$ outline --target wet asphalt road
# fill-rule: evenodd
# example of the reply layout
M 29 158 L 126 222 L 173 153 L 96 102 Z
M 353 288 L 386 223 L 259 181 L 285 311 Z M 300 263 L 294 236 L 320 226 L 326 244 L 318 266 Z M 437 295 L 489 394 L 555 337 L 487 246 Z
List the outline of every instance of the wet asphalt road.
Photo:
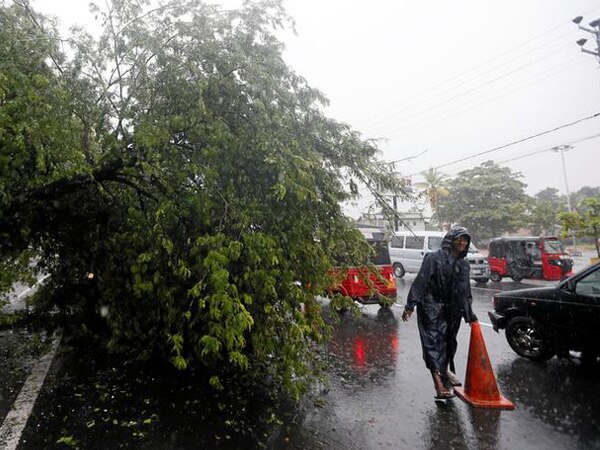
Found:
M 506 280 L 501 283 L 473 286 L 474 309 L 480 320 L 483 336 L 500 392 L 517 406 L 513 411 L 475 409 L 457 398 L 444 403 L 435 403 L 431 378 L 422 361 L 416 318 L 404 324 L 400 318 L 404 301 L 414 276 L 409 275 L 398 281 L 398 304 L 386 311 L 374 305 L 364 306 L 359 317 L 344 314 L 336 327 L 327 353 L 329 383 L 321 387 L 316 401 L 308 405 L 293 424 L 285 424 L 281 436 L 269 442 L 269 448 L 310 449 L 524 449 L 600 449 L 600 369 L 583 368 L 578 359 L 566 360 L 553 359 L 546 364 L 537 364 L 516 355 L 507 344 L 503 331 L 495 333 L 488 324 L 487 312 L 491 307 L 491 297 L 498 289 L 507 290 L 541 284 L 545 282 L 517 283 Z M 458 337 L 459 346 L 455 361 L 457 374 L 464 382 L 469 339 L 469 327 L 463 324 Z M 32 443 L 32 437 L 39 433 L 34 413 L 26 428 L 25 436 Z M 137 448 L 135 439 L 130 442 L 120 439 L 116 447 Z M 24 441 L 18 449 L 35 448 Z M 142 448 L 168 448 L 149 444 Z M 184 448 L 207 448 L 193 444 Z M 185 423 L 186 419 L 184 414 L 176 420 Z
M 498 284 L 489 283 L 482 289 L 473 285 L 474 309 L 480 320 L 482 333 L 500 392 L 517 406 L 514 410 L 495 410 L 475 409 L 456 397 L 444 404 L 435 402 L 431 377 L 422 360 L 415 316 L 406 324 L 400 320 L 402 305 L 395 305 L 389 313 L 384 313 L 376 306 L 365 306 L 359 318 L 346 317 L 342 320 L 329 347 L 331 361 L 331 385 L 326 390 L 324 407 L 311 410 L 303 424 L 289 431 L 290 448 L 367 449 L 551 449 L 600 449 L 600 367 L 582 367 L 578 359 L 562 360 L 555 358 L 544 364 L 535 363 L 518 356 L 510 349 L 502 331 L 496 334 L 489 324 L 487 312 L 491 307 L 491 297 L 497 289 L 507 290 L 531 286 L 504 281 Z M 455 361 L 457 375 L 464 381 L 467 362 L 470 328 L 463 324 L 459 334 L 459 346 Z M 413 278 L 409 275 L 398 281 L 399 302 L 403 303 Z

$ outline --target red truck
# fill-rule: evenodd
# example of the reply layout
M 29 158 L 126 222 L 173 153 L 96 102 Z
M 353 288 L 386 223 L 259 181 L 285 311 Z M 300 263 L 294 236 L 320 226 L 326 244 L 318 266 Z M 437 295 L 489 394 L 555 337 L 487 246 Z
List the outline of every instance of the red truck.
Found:
M 376 304 L 385 305 L 386 303 L 381 297 L 395 300 L 397 295 L 396 281 L 390 259 L 387 240 L 380 230 L 361 229 L 368 243 L 372 245 L 375 250 L 369 261 L 376 267 L 378 272 L 370 271 L 368 266 L 353 266 L 334 269 L 334 275 L 339 281 L 329 289 L 331 293 L 339 293 L 365 304 Z

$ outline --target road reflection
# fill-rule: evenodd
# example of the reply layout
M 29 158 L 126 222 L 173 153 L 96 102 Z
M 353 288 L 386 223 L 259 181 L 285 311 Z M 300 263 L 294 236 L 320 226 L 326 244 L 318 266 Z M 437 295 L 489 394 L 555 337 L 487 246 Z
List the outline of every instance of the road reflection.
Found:
M 469 449 L 467 431 L 456 407 L 452 400 L 447 403 L 439 405 L 437 408 L 432 409 L 428 417 L 427 425 L 429 432 L 423 433 L 426 440 L 424 447 L 431 450 L 446 449 L 454 449 L 458 450 L 465 449 Z
M 359 317 L 354 317 L 350 314 L 343 315 L 335 326 L 328 348 L 331 363 L 334 367 L 337 375 L 342 377 L 343 384 L 363 384 L 363 380 L 370 383 L 380 381 L 392 375 L 395 370 L 399 347 L 398 332 L 398 320 L 390 309 L 380 308 L 375 315 L 368 315 L 364 314 Z
M 517 357 L 514 361 L 497 366 L 497 377 L 508 397 L 515 401 L 519 408 L 526 409 L 533 415 L 556 430 L 578 437 L 580 448 L 598 448 L 598 431 L 600 427 L 600 398 L 597 394 L 600 389 L 600 368 L 597 364 L 588 366 L 582 364 L 577 359 L 569 360 L 555 358 L 546 363 L 537 363 Z
M 487 409 L 469 408 L 469 416 L 471 425 L 473 429 L 475 441 L 477 442 L 476 448 L 485 448 L 490 450 L 500 448 L 500 418 L 503 410 L 498 409 Z
M 468 408 L 468 419 L 461 414 L 461 409 L 453 400 L 446 403 L 440 403 L 437 408 L 432 409 L 428 417 L 428 430 L 424 434 L 424 447 L 431 450 L 446 449 L 470 449 L 475 448 L 492 450 L 500 448 L 499 440 L 500 432 L 500 410 Z

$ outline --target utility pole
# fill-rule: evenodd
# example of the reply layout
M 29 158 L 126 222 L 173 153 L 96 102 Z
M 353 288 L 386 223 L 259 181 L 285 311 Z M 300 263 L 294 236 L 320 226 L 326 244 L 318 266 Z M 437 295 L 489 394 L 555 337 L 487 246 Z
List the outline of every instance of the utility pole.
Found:
M 568 187 L 566 167 L 564 157 L 564 152 L 573 149 L 574 147 L 570 145 L 560 145 L 562 146 L 553 147 L 551 150 L 555 152 L 559 152 L 561 157 L 562 166 L 563 172 L 563 177 L 565 185 L 565 189 L 567 198 L 567 203 L 568 211 L 572 213 L 572 208 L 571 204 L 569 188 Z
M 600 17 L 592 21 L 586 26 L 581 25 L 584 16 L 578 16 L 571 20 L 578 26 L 578 28 L 591 34 L 595 38 L 596 44 L 596 50 L 591 50 L 584 47 L 587 41 L 587 38 L 581 38 L 575 42 L 581 47 L 581 51 L 584 53 L 593 55 L 597 60 L 600 66 Z M 561 155 L 563 167 L 563 171 L 565 182 L 565 186 L 567 190 L 567 196 L 569 212 L 571 212 L 570 196 L 568 191 L 565 166 L 563 152 L 571 148 L 571 146 L 560 146 L 559 149 Z M 573 246 L 575 249 L 575 236 L 573 233 Z
M 555 152 L 559 152 L 561 157 L 562 166 L 563 172 L 563 177 L 564 181 L 567 200 L 567 205 L 569 213 L 573 213 L 570 196 L 570 192 L 568 187 L 567 174 L 565 162 L 564 157 L 564 152 L 573 149 L 574 147 L 570 145 L 560 145 L 562 146 L 553 147 L 551 150 Z M 573 233 L 573 250 L 576 251 L 576 239 Z

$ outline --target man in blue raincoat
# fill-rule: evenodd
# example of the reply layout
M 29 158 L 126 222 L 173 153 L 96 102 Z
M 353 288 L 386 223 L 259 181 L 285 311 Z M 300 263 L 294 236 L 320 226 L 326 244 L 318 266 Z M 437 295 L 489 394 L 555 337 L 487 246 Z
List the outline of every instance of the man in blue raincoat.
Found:
M 411 316 L 416 306 L 419 332 L 423 351 L 423 358 L 427 368 L 431 371 L 437 398 L 444 399 L 453 397 L 452 386 L 461 386 L 460 382 L 451 369 L 458 342 L 456 338 L 462 318 L 469 324 L 478 321 L 473 311 L 468 262 L 464 259 L 467 253 L 471 239 L 466 228 L 456 226 L 451 228 L 445 236 L 440 249 L 425 255 L 421 268 L 410 289 L 402 318 L 406 322 Z

